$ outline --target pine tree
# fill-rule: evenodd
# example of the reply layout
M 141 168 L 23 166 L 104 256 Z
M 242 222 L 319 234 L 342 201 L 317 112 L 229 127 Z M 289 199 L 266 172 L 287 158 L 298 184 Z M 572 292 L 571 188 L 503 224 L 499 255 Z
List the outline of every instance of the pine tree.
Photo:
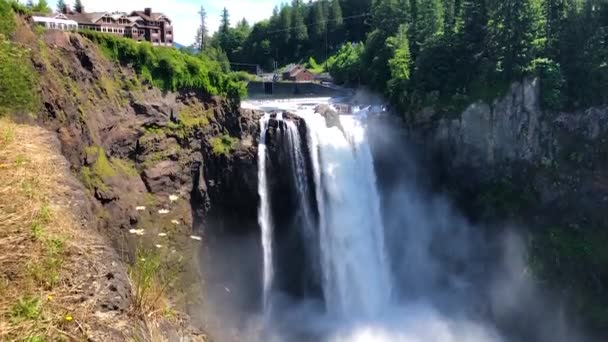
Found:
M 488 33 L 487 29 L 488 19 L 486 0 L 462 0 L 461 14 L 456 24 L 458 51 L 456 58 L 457 67 L 456 73 L 458 80 L 458 88 L 465 89 L 470 86 L 474 79 L 484 79 L 491 76 L 493 72 L 492 67 L 488 67 L 489 63 L 487 57 L 486 45 Z
M 201 52 L 207 45 L 208 39 L 207 16 L 206 11 L 202 5 L 198 13 L 200 20 L 200 25 L 197 31 L 195 39 L 195 48 Z
M 83 11 L 83 5 L 81 0 L 76 0 L 73 7 L 74 11 L 78 13 L 82 13 Z
M 406 98 L 403 94 L 407 87 L 411 74 L 411 66 L 412 62 L 410 53 L 410 49 L 407 30 L 407 26 L 404 24 L 399 27 L 397 35 L 389 38 L 386 41 L 388 47 L 393 50 L 392 56 L 388 61 L 388 65 L 390 72 L 391 78 L 388 84 L 387 88 L 389 95 L 393 101 L 398 103 L 400 102 L 404 103 Z
M 26 5 L 27 8 L 32 9 L 34 8 L 34 5 L 33 0 L 27 0 Z
M 316 39 L 314 40 L 324 39 L 327 25 L 327 17 L 323 9 L 323 1 L 318 1 L 313 4 L 313 8 L 311 12 L 311 38 Z
M 276 51 L 277 55 L 277 60 L 282 63 L 290 61 L 293 57 L 294 53 L 289 44 L 291 40 L 292 34 L 292 24 L 291 7 L 283 5 L 280 10 L 278 26 L 276 33 L 277 41 Z
M 412 3 L 416 3 L 416 13 L 414 14 L 413 23 L 414 30 L 413 35 L 415 38 L 417 45 L 422 46 L 428 40 L 435 35 L 442 32 L 444 27 L 443 22 L 444 18 L 443 7 L 441 0 L 412 0 Z
M 341 6 L 339 0 L 332 0 L 330 6 L 330 12 L 328 18 L 328 27 L 329 41 L 332 48 L 335 49 L 342 39 L 344 22 L 342 12 Z
M 62 13 L 66 10 L 65 9 L 66 4 L 64 0 L 58 0 L 56 10 L 58 13 Z
M 293 0 L 292 5 L 292 20 L 291 25 L 293 33 L 292 39 L 297 42 L 301 43 L 308 39 L 308 28 L 306 27 L 303 12 L 303 7 L 302 0 Z
M 230 26 L 229 13 L 226 7 L 224 7 L 222 11 L 220 25 L 219 32 L 226 34 L 229 30 Z
M 304 16 L 304 10 L 302 0 L 293 0 L 291 8 L 291 13 L 292 17 L 291 28 L 292 34 L 290 43 L 294 57 L 298 59 L 303 57 L 303 50 L 305 50 L 306 45 L 309 38 L 308 33 L 308 29 L 305 23 Z
M 499 69 L 498 70 L 503 72 L 505 80 L 510 81 L 518 78 L 522 76 L 525 69 L 535 56 L 534 44 L 540 36 L 542 17 L 539 4 L 536 0 L 504 0 L 497 4 L 497 10 L 494 14 L 494 19 L 495 23 L 493 27 L 494 46 Z

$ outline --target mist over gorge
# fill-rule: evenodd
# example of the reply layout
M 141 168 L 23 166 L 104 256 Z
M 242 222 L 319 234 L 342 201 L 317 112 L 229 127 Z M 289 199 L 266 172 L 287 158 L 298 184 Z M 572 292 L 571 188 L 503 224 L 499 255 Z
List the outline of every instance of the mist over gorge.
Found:
M 223 321 L 241 326 L 247 336 L 257 340 L 297 341 L 586 341 L 591 337 L 584 334 L 569 301 L 541 283 L 531 263 L 535 246 L 529 227 L 534 221 L 496 213 L 489 203 L 475 207 L 477 194 L 466 194 L 469 187 L 486 185 L 502 173 L 509 157 L 522 160 L 541 157 L 527 153 L 499 152 L 504 148 L 515 150 L 524 148 L 534 134 L 516 135 L 491 154 L 499 168 L 493 168 L 483 153 L 469 143 L 450 147 L 448 138 L 474 141 L 478 126 L 462 123 L 458 135 L 447 136 L 444 122 L 433 123 L 435 130 L 413 129 L 388 114 L 380 99 L 368 106 L 370 97 L 361 93 L 347 100 L 351 113 L 337 116 L 343 99 L 320 98 L 246 101 L 242 106 L 266 112 L 261 120 L 261 135 L 257 165 L 266 164 L 258 186 L 261 201 L 258 219 L 261 229 L 259 263 L 264 285 L 259 293 L 234 282 L 230 290 L 251 296 L 257 304 L 248 312 L 232 313 Z M 494 104 L 492 108 L 509 108 L 508 112 L 493 112 L 511 119 L 505 123 L 519 127 L 535 121 L 535 84 L 513 85 L 514 95 L 506 95 L 503 101 L 512 101 L 507 107 Z M 443 175 L 449 169 L 459 173 L 458 167 L 470 173 L 461 183 Z M 471 122 L 483 122 L 484 114 L 466 114 L 484 104 L 474 104 L 462 114 Z M 472 196 L 467 203 L 458 202 L 459 196 Z M 531 109 L 525 116 L 517 116 L 525 108 Z M 537 128 L 541 130 L 543 118 L 539 118 Z

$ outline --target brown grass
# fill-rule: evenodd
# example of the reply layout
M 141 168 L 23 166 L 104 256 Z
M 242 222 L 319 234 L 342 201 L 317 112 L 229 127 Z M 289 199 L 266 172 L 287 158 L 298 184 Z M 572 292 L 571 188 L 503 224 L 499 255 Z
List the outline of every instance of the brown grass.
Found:
M 56 150 L 56 144 L 50 133 L 39 127 L 14 124 L 7 119 L 0 119 L 0 341 L 9 340 L 45 341 L 49 340 L 86 340 L 90 324 L 97 320 L 92 315 L 95 298 L 82 300 L 81 286 L 89 280 L 102 261 L 96 256 L 96 246 L 99 242 L 89 230 L 82 229 L 68 194 L 73 190 L 66 179 L 71 176 L 65 160 Z

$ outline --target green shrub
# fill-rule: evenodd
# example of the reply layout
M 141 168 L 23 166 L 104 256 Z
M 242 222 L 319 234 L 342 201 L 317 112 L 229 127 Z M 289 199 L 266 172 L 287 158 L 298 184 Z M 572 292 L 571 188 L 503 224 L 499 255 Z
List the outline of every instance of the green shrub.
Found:
M 214 137 L 209 140 L 211 144 L 213 153 L 217 155 L 223 155 L 228 156 L 236 147 L 238 143 L 238 139 L 237 139 L 229 135 L 225 134 L 219 137 Z
M 130 39 L 122 38 L 96 32 L 83 30 L 81 34 L 99 45 L 104 55 L 111 60 L 126 65 L 131 65 L 141 77 L 145 81 L 166 91 L 190 90 L 191 89 L 200 90 L 207 94 L 228 96 L 232 100 L 239 100 L 246 95 L 246 88 L 242 81 L 242 75 L 226 73 L 220 63 L 205 55 L 195 56 L 173 48 L 161 47 L 154 47 L 148 42 L 138 43 Z
M 540 78 L 540 97 L 542 108 L 549 110 L 560 110 L 564 105 L 564 98 L 562 94 L 562 90 L 565 84 L 565 80 L 561 71 L 560 65 L 552 60 L 545 58 L 540 58 L 532 61 L 529 72 Z
M 96 146 L 90 146 L 85 149 L 85 152 L 87 160 L 95 160 L 90 166 L 83 166 L 80 171 L 80 176 L 83 183 L 88 189 L 93 190 L 98 189 L 102 191 L 108 190 L 106 183 L 109 178 L 118 175 L 133 177 L 140 175 L 132 162 L 117 158 L 108 159 L 105 151 L 102 147 Z
M 362 71 L 361 58 L 365 47 L 361 44 L 348 43 L 343 45 L 337 53 L 329 58 L 327 62 L 329 70 L 331 75 L 338 84 L 355 84 L 359 83 Z
M 37 320 L 40 316 L 42 312 L 42 305 L 40 299 L 35 297 L 20 297 L 17 301 L 12 307 L 10 315 L 13 322 L 20 322 L 30 320 Z
M 14 12 L 10 2 L 5 0 L 0 0 L 0 35 L 8 36 L 13 33 L 16 25 L 15 20 Z
M 10 41 L 0 32 L 0 117 L 8 113 L 29 112 L 35 111 L 39 103 L 38 96 L 36 92 L 36 78 L 35 73 L 29 59 L 29 53 L 27 50 L 17 46 Z M 2 14 L 0 14 L 0 31 L 9 30 L 11 29 L 3 22 Z M 4 2 L 0 0 L 0 8 Z
M 323 63 L 319 63 L 316 61 L 314 57 L 310 57 L 306 66 L 311 72 L 319 74 L 319 73 L 323 73 L 325 70 Z

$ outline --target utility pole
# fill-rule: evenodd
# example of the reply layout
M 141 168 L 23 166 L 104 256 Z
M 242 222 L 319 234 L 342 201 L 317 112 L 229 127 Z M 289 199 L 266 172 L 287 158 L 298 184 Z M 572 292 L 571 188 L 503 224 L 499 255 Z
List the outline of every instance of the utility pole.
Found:
M 328 67 L 328 21 L 326 18 L 325 23 L 325 69 L 328 73 L 329 72 Z

